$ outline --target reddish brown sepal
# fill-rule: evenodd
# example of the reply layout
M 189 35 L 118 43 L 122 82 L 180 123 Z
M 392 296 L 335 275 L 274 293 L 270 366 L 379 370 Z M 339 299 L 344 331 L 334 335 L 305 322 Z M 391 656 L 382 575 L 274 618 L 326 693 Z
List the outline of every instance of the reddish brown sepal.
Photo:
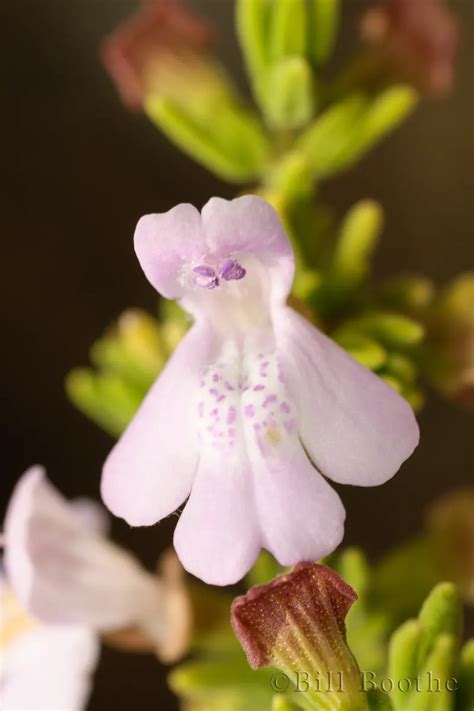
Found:
M 411 80 L 425 93 L 436 96 L 445 94 L 452 86 L 454 75 L 454 66 L 458 43 L 458 25 L 444 0 L 387 0 L 383 5 L 370 9 L 363 16 L 361 25 L 363 37 L 374 46 L 398 78 Z
M 231 613 L 232 626 L 246 653 L 250 666 L 255 669 L 273 663 L 279 653 L 278 646 L 283 645 L 294 661 L 301 638 L 314 650 L 316 655 L 322 659 L 325 655 L 325 643 L 330 640 L 335 655 L 344 654 L 346 637 L 344 620 L 350 608 L 357 598 L 355 591 L 327 566 L 304 562 L 297 565 L 291 573 L 278 577 L 269 584 L 252 588 L 246 595 L 236 598 L 232 604 Z
M 142 107 L 147 83 L 150 78 L 150 73 L 156 74 L 155 79 L 159 80 L 159 69 L 160 59 L 170 55 L 179 58 L 192 57 L 203 53 L 209 48 L 214 37 L 214 29 L 204 20 L 195 14 L 180 0 L 153 0 L 144 4 L 135 16 L 127 20 L 110 36 L 105 41 L 102 48 L 103 62 L 115 83 L 124 103 L 135 110 Z

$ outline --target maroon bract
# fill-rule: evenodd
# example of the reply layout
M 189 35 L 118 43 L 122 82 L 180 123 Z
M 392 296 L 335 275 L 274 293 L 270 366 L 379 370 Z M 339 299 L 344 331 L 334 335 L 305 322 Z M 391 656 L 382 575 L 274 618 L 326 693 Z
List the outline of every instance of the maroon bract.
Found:
M 454 66 L 458 43 L 458 31 L 457 22 L 442 0 L 387 0 L 382 6 L 371 9 L 363 16 L 361 26 L 363 37 L 373 46 L 395 74 L 416 84 L 423 92 L 435 96 L 445 94 L 452 87 L 454 76 Z
M 155 84 L 159 84 L 161 72 L 169 57 L 186 62 L 192 62 L 194 57 L 206 52 L 212 43 L 214 32 L 209 24 L 190 10 L 181 0 L 154 0 L 143 5 L 136 15 L 124 22 L 103 44 L 102 55 L 104 63 L 115 83 L 123 101 L 131 108 L 138 109 L 142 107 L 146 91 Z
M 279 576 L 268 584 L 252 588 L 246 595 L 236 598 L 232 604 L 231 619 L 233 628 L 247 655 L 250 666 L 254 669 L 276 663 L 282 655 L 292 660 L 304 658 L 305 654 L 303 647 L 307 645 L 317 654 L 322 652 L 322 643 L 329 641 L 335 656 L 340 656 L 346 643 L 345 626 L 344 620 L 350 608 L 357 598 L 356 592 L 328 567 L 310 563 L 299 563 L 290 574 Z

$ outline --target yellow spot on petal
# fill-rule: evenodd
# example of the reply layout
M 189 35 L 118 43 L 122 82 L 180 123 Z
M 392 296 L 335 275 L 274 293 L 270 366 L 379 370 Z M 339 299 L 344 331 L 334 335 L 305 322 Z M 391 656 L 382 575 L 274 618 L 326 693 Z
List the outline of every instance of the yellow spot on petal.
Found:
M 275 445 L 279 444 L 282 439 L 281 429 L 273 425 L 269 427 L 266 431 L 265 436 L 266 441 L 270 444 Z
M 15 597 L 9 588 L 3 588 L 1 595 L 1 603 L 2 613 L 0 621 L 0 652 L 4 652 L 18 638 L 35 627 L 38 624 L 24 612 L 19 605 Z

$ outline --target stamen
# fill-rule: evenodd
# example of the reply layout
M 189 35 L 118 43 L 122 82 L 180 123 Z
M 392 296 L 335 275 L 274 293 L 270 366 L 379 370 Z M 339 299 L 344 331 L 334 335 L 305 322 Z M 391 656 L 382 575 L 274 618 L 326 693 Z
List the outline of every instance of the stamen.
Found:
M 239 280 L 243 278 L 246 274 L 246 270 L 236 261 L 232 259 L 228 259 L 219 270 L 220 277 L 226 281 L 235 280 Z
M 212 289 L 216 288 L 219 284 L 219 279 L 215 272 L 213 268 L 206 265 L 199 265 L 192 270 L 196 276 L 194 278 L 194 283 L 198 286 L 202 288 L 208 289 Z

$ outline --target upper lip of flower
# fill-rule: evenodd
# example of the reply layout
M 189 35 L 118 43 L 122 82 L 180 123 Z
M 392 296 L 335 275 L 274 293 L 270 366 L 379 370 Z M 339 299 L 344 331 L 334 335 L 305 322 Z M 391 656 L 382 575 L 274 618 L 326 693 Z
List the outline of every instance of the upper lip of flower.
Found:
M 366 486 L 380 484 L 392 476 L 418 443 L 418 427 L 408 403 L 285 304 L 293 278 L 294 264 L 291 246 L 273 209 L 259 197 L 245 196 L 229 202 L 214 197 L 200 213 L 189 205 L 179 205 L 165 214 L 142 217 L 135 232 L 135 249 L 145 274 L 158 291 L 168 298 L 176 298 L 195 317 L 196 323 L 175 352 L 130 425 L 105 463 L 101 491 L 108 507 L 132 525 L 150 525 L 175 510 L 191 494 L 175 531 L 175 545 L 185 567 L 211 584 L 228 584 L 242 577 L 263 545 L 284 565 L 322 557 L 332 551 L 342 538 L 345 513 L 339 498 L 311 463 L 335 481 Z

